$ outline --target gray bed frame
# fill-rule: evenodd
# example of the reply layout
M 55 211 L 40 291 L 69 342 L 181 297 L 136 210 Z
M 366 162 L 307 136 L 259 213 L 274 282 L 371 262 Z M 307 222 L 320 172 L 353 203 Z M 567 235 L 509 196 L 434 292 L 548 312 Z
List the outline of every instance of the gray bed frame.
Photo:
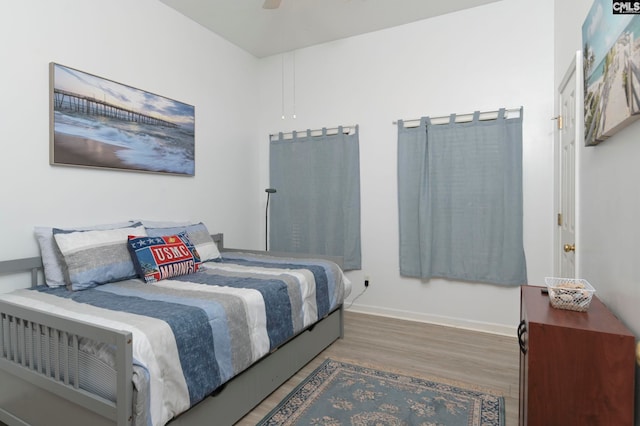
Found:
M 72 321 L 50 313 L 28 309 L 0 300 L 0 421 L 10 425 L 55 425 L 84 426 L 115 425 L 122 426 L 131 424 L 133 403 L 132 376 L 132 334 L 128 332 L 77 321 Z M 343 335 L 343 308 L 341 306 L 318 322 L 297 335 L 224 385 L 223 388 L 171 421 L 169 425 L 231 425 L 235 423 L 328 346 Z M 25 353 L 25 341 L 34 333 L 43 335 L 56 345 L 60 337 L 68 337 L 73 344 L 71 351 L 78 351 L 78 339 L 85 337 L 112 345 L 115 349 L 115 360 L 117 396 L 115 403 L 81 389 L 63 378 L 70 377 L 69 371 L 60 371 L 57 360 L 50 361 L 56 354 L 41 354 L 47 349 L 37 348 L 23 357 L 3 346 L 5 341 L 13 339 Z M 30 272 L 33 286 L 37 285 L 43 266 L 40 257 L 0 261 L 0 275 L 5 275 Z M 5 333 L 3 323 L 10 322 L 23 330 L 25 338 L 20 338 L 17 332 Z M 214 239 L 221 251 L 250 251 L 225 249 L 222 234 L 214 234 Z M 340 264 L 340 258 L 328 258 Z M 62 359 L 61 365 L 68 365 L 67 359 Z M 32 362 L 39 356 L 43 362 Z M 42 366 L 35 370 L 32 365 Z M 77 365 L 66 368 L 78 369 Z M 287 256 L 297 256 L 287 252 Z

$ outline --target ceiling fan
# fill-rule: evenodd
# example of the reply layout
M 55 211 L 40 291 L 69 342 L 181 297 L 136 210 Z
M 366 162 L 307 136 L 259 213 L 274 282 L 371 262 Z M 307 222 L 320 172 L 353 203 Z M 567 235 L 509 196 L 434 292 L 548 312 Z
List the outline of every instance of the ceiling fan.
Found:
M 263 8 L 266 9 L 276 9 L 280 7 L 281 3 L 282 0 L 265 0 L 263 4 Z

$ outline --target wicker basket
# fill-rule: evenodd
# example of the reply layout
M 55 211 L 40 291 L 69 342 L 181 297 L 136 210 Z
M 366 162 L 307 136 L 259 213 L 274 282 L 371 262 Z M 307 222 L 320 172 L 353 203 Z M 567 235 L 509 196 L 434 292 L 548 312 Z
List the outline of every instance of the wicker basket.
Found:
M 581 279 L 560 278 L 546 277 L 545 282 L 548 289 L 549 301 L 554 308 L 583 312 L 587 311 L 592 299 L 595 290 L 587 280 Z

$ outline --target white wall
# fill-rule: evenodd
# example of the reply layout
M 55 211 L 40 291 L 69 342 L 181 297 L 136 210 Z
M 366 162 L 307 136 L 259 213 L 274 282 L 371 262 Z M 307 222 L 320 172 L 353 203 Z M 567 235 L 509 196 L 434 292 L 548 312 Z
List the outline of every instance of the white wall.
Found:
M 580 226 L 578 230 L 581 246 L 576 248 L 581 257 L 579 275 L 593 284 L 599 297 L 625 324 L 636 336 L 640 336 L 640 251 L 637 246 L 640 239 L 640 227 L 638 219 L 640 211 L 640 193 L 637 187 L 640 177 L 638 162 L 640 158 L 640 122 L 636 122 L 599 145 L 589 147 L 579 146 L 579 175 L 580 189 L 578 210 L 580 217 Z M 555 87 L 558 87 L 573 55 L 582 48 L 582 25 L 592 5 L 594 0 L 556 1 L 556 21 L 555 32 L 556 46 Z
M 396 126 L 392 125 L 393 120 L 497 109 L 524 106 L 524 232 L 529 282 L 541 284 L 544 276 L 552 274 L 553 163 L 553 33 L 541 30 L 553 23 L 553 0 L 505 0 L 492 4 L 398 27 L 300 50 L 284 55 L 286 120 L 282 120 L 282 55 L 260 60 L 260 131 L 263 136 L 260 146 L 263 186 L 268 187 L 268 152 L 267 133 L 354 124 L 360 124 L 362 239 L 362 271 L 348 273 L 355 286 L 350 300 L 363 289 L 363 276 L 370 276 L 370 286 L 352 307 L 357 310 L 513 334 L 519 319 L 519 289 L 473 283 L 450 282 L 436 279 L 427 282 L 399 277 L 396 160 Z M 292 119 L 294 54 L 295 58 L 295 106 L 297 119 Z
M 230 245 L 259 247 L 261 223 L 260 189 L 256 187 L 258 157 L 255 150 L 257 132 L 253 121 L 257 114 L 255 104 L 257 59 L 209 32 L 156 0 L 117 0 L 106 2 L 79 0 L 40 0 L 25 2 L 0 2 L 0 55 L 2 62 L 0 69 L 0 139 L 2 146 L 0 157 L 0 231 L 4 242 L 0 246 L 0 260 L 39 255 L 32 228 L 36 225 L 65 226 L 110 222 L 133 218 L 202 220 L 211 232 L 224 231 Z M 193 105 L 196 113 L 196 177 L 187 177 L 53 166 L 49 166 L 48 62 L 55 62 Z M 13 280 L 0 281 L 0 292 L 22 284 Z
M 525 247 L 530 283 L 540 283 L 552 270 L 553 167 L 552 128 L 554 67 L 553 34 L 541 30 L 553 22 L 553 1 L 508 0 L 387 30 L 296 51 L 296 120 L 292 120 L 292 54 L 285 54 L 287 120 L 281 120 L 281 55 L 257 60 L 155 0 L 102 2 L 74 0 L 0 4 L 0 37 L 13 42 L 0 45 L 3 61 L 0 76 L 5 102 L 0 103 L 0 117 L 6 155 L 0 156 L 0 231 L 11 244 L 0 245 L 0 259 L 37 255 L 37 247 L 32 235 L 33 225 L 70 225 L 99 223 L 135 217 L 203 220 L 212 231 L 225 231 L 229 245 L 260 248 L 263 240 L 264 188 L 268 186 L 268 132 L 358 123 L 360 127 L 363 271 L 348 273 L 354 284 L 353 297 L 363 289 L 363 277 L 369 275 L 371 286 L 353 307 L 364 311 L 510 333 L 519 320 L 519 289 L 432 279 L 429 283 L 399 277 L 396 189 L 396 129 L 392 120 L 524 105 L 524 135 Z M 49 166 L 48 161 L 48 63 L 52 61 L 195 105 L 196 109 L 196 176 L 192 178 L 149 174 Z

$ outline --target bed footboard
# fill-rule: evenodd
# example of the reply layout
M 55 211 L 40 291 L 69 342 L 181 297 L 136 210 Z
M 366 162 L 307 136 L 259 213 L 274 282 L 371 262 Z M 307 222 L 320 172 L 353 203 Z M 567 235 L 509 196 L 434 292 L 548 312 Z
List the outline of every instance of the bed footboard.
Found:
M 0 301 L 0 421 L 10 424 L 53 424 L 52 415 L 62 415 L 66 424 L 84 424 L 90 418 L 93 424 L 101 423 L 123 425 L 132 424 L 132 333 L 76 321 L 71 321 L 53 314 L 21 307 L 6 301 Z M 83 337 L 110 345 L 115 350 L 116 390 L 116 401 L 114 402 L 80 388 L 79 383 L 79 342 Z M 45 398 L 35 399 L 34 391 Z M 52 407 L 53 412 L 41 408 Z

